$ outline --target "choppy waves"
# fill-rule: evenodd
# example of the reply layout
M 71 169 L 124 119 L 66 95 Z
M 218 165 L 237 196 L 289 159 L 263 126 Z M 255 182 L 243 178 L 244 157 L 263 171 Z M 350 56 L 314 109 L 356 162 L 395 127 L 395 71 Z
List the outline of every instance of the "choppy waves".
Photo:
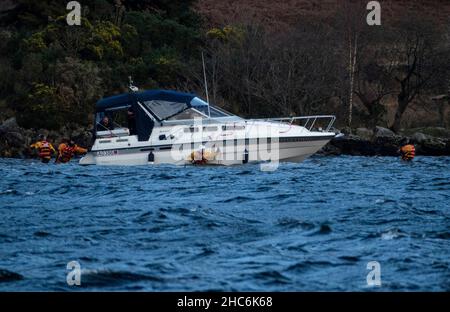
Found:
M 450 290 L 450 207 L 450 158 L 440 157 L 427 158 L 419 157 L 412 163 L 403 163 L 391 157 L 315 157 L 301 164 L 283 164 L 275 172 L 262 172 L 257 165 L 230 167 L 81 167 L 74 163 L 67 165 L 46 165 L 31 161 L 0 159 L 0 290 L 165 290 L 278 290 L 282 291 L 349 290 Z M 366 283 L 368 261 L 378 261 L 381 266 L 382 288 L 372 289 Z M 81 286 L 77 289 L 66 284 L 67 262 L 78 260 L 82 269 Z

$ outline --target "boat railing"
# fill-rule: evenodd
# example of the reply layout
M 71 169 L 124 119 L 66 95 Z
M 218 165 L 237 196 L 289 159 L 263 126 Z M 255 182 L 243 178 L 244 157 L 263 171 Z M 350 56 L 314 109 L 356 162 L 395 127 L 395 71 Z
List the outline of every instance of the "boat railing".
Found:
M 297 121 L 305 123 L 299 124 L 310 131 L 313 130 L 318 121 L 327 121 L 329 122 L 324 124 L 327 125 L 321 130 L 324 132 L 328 132 L 331 130 L 336 118 L 334 115 L 314 115 L 310 116 L 303 116 L 289 117 L 275 118 L 259 119 L 255 119 L 261 121 L 276 122 L 292 124 Z
M 255 122 L 263 121 L 266 122 L 276 122 L 286 124 L 294 124 L 295 122 L 300 123 L 301 126 L 310 131 L 317 129 L 322 132 L 329 132 L 334 129 L 332 127 L 336 119 L 335 115 L 314 115 L 312 116 L 301 116 L 289 117 L 277 118 L 255 119 L 224 120 L 224 118 L 212 119 L 214 118 L 203 119 L 199 122 L 202 124 L 214 124 L 219 123 L 225 126 L 229 124 L 235 124 L 239 123 L 244 122 L 248 125 L 247 131 L 255 125 Z M 181 131 L 186 126 L 194 126 L 197 124 L 192 120 L 179 120 L 175 121 L 164 122 L 164 125 L 181 126 L 181 128 L 177 128 L 170 132 L 169 135 L 174 135 Z M 323 127 L 317 126 L 315 129 L 314 127 L 320 123 Z

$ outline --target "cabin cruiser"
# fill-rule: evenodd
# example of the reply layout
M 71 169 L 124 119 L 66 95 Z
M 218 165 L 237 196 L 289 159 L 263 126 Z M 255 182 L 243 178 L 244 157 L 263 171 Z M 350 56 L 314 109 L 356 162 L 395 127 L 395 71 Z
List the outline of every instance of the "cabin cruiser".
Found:
M 300 162 L 316 152 L 335 136 L 332 126 L 336 116 L 316 116 L 261 119 L 244 119 L 206 102 L 194 94 L 164 90 L 155 90 L 136 91 L 105 98 L 96 103 L 95 140 L 90 150 L 80 161 L 80 165 L 134 165 L 165 164 L 188 165 L 186 164 L 231 165 L 259 162 Z M 112 122 L 112 126 L 105 126 L 102 122 L 106 117 Z

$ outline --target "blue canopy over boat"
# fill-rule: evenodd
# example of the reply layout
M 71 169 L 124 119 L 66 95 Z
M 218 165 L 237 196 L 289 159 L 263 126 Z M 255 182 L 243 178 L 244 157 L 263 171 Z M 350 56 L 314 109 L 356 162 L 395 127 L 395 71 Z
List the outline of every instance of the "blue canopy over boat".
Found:
M 194 107 L 196 114 L 211 118 L 226 117 L 239 118 L 218 108 L 212 107 L 194 94 L 167 90 L 148 90 L 146 91 L 126 93 L 101 99 L 96 103 L 97 123 L 106 114 L 110 119 L 114 111 L 118 111 L 130 109 L 134 112 L 136 128 L 139 141 L 146 141 L 149 137 L 155 121 L 162 122 L 178 115 Z
M 160 101 L 167 102 L 184 104 L 188 107 L 196 106 L 191 104 L 192 99 L 196 97 L 196 94 L 185 93 L 176 91 L 164 90 L 149 90 L 145 91 L 131 93 L 126 93 L 101 99 L 96 104 L 96 112 L 102 112 L 107 110 L 111 110 L 118 109 L 124 107 L 131 106 L 134 102 L 138 101 L 142 103 L 153 101 Z
M 180 92 L 167 90 L 148 90 L 146 91 L 127 93 L 109 97 L 99 100 L 96 105 L 96 112 L 102 114 L 117 110 L 132 109 L 135 116 L 137 133 L 139 141 L 145 141 L 149 138 L 153 125 L 153 121 L 149 119 L 147 111 L 152 114 L 156 121 L 163 121 L 188 109 L 194 107 L 198 108 L 202 106 L 208 107 L 208 104 L 200 99 L 194 94 Z

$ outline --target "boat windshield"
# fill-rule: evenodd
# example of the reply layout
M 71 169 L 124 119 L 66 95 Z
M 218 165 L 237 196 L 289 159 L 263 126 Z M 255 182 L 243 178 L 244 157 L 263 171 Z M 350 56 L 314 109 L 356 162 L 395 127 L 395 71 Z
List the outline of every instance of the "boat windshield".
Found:
M 185 120 L 197 118 L 209 118 L 209 117 L 213 118 L 228 117 L 234 117 L 234 115 L 219 108 L 208 104 L 208 103 L 197 97 L 194 97 L 189 104 L 190 107 L 186 106 L 178 106 L 178 112 L 170 116 L 165 118 L 160 118 L 163 116 L 158 116 L 161 120 L 165 119 L 170 121 L 175 120 Z
M 196 110 L 200 112 L 206 116 L 210 116 L 212 118 L 227 117 L 234 116 L 234 115 L 224 110 L 214 106 L 213 105 L 209 105 L 209 111 L 208 108 L 208 103 L 197 97 L 194 97 L 191 102 L 191 106 L 195 108 Z
M 204 114 L 196 109 L 192 108 L 189 108 L 167 119 L 168 120 L 170 121 L 175 120 L 183 120 L 201 118 L 207 118 L 207 115 Z

